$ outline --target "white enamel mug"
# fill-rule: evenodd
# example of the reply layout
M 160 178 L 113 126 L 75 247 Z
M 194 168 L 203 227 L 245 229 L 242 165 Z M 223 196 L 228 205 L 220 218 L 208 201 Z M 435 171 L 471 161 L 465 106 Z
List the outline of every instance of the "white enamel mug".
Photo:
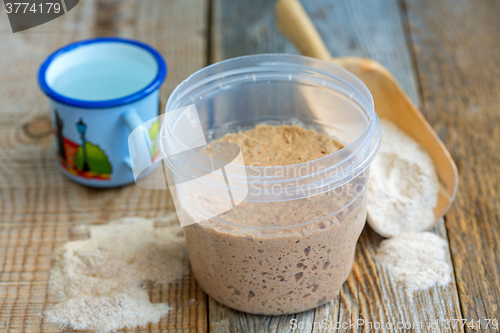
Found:
M 134 182 L 128 147 L 128 136 L 136 128 L 159 114 L 159 88 L 167 75 L 167 67 L 161 55 L 150 46 L 137 41 L 113 37 L 84 40 L 64 47 L 51 54 L 41 66 L 38 75 L 38 80 L 41 90 L 49 97 L 53 129 L 60 168 L 67 177 L 76 182 L 90 187 L 116 187 Z M 153 122 L 146 132 L 152 139 L 156 139 L 160 124 Z

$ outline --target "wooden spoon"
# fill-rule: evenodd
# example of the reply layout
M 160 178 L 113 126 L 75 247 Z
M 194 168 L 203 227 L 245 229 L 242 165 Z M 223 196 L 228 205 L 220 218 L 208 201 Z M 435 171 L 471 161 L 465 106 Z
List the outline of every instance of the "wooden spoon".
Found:
M 456 166 L 448 151 L 430 125 L 412 103 L 389 71 L 379 63 L 371 59 L 358 57 L 348 57 L 332 58 L 323 41 L 298 0 L 279 0 L 276 5 L 276 18 L 278 26 L 285 36 L 291 40 L 303 55 L 309 56 L 328 61 L 349 71 L 363 81 L 370 91 L 373 97 L 376 111 L 379 117 L 391 120 L 423 146 L 432 157 L 436 166 L 440 182 L 440 190 L 437 204 L 434 210 L 435 221 L 428 228 L 432 227 L 448 210 L 456 195 L 458 184 L 458 175 Z M 380 231 L 375 224 L 371 222 L 368 215 L 368 221 L 371 227 L 379 234 L 386 237 L 390 236 Z

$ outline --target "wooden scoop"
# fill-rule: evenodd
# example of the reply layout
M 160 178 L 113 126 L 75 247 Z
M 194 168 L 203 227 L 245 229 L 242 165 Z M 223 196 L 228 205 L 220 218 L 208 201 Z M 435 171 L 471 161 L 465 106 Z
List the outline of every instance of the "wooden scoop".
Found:
M 364 82 L 372 94 L 376 111 L 379 117 L 391 120 L 423 146 L 433 158 L 440 181 L 440 190 L 437 204 L 434 210 L 435 221 L 429 227 L 433 226 L 448 210 L 456 195 L 458 184 L 458 175 L 456 166 L 449 153 L 429 124 L 409 99 L 390 72 L 379 63 L 371 59 L 358 57 L 346 57 L 332 58 L 323 41 L 298 0 L 278 0 L 276 7 L 276 19 L 279 28 L 295 45 L 300 51 L 304 55 L 327 61 L 344 68 L 355 75 Z M 380 231 L 374 223 L 368 218 L 369 224 L 376 232 L 385 237 L 389 236 Z

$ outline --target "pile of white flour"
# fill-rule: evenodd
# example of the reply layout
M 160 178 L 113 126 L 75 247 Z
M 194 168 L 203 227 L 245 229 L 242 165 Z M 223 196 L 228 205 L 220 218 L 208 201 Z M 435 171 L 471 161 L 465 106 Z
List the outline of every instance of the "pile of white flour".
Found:
M 429 232 L 423 232 L 419 233 L 403 233 L 382 242 L 378 250 L 377 259 L 383 266 L 387 267 L 390 273 L 398 283 L 402 284 L 407 290 L 411 291 L 427 289 L 436 285 L 441 286 L 448 285 L 451 281 L 451 268 L 447 260 L 447 242 L 436 234 Z
M 381 119 L 382 136 L 380 149 L 377 156 L 370 167 L 369 190 L 367 206 L 369 223 L 383 236 L 393 236 L 403 232 L 417 232 L 425 230 L 431 226 L 435 220 L 433 211 L 437 203 L 439 187 L 439 182 L 435 166 L 429 153 L 416 141 L 389 120 Z
M 370 168 L 369 189 L 367 206 L 369 222 L 375 231 L 386 237 L 393 237 L 381 243 L 377 255 L 377 259 L 389 272 L 392 277 L 409 291 L 422 290 L 437 286 L 447 285 L 451 280 L 451 268 L 447 258 L 447 242 L 437 235 L 429 232 L 422 232 L 434 224 L 435 220 L 434 211 L 438 200 L 439 182 L 435 165 L 430 155 L 420 144 L 389 120 L 381 119 L 382 137 L 380 149 Z
M 163 221 L 156 221 L 140 218 L 128 218 L 111 222 L 107 225 L 86 227 L 91 237 L 87 239 L 69 242 L 56 250 L 53 256 L 53 264 L 50 281 L 50 293 L 56 297 L 58 302 L 43 313 L 46 321 L 58 324 L 62 328 L 108 332 L 123 328 L 131 328 L 157 322 L 169 312 L 170 308 L 167 304 L 161 303 L 155 304 L 151 303 L 145 286 L 148 282 L 166 285 L 185 275 L 188 270 L 187 256 L 182 230 L 178 225 L 175 214 Z

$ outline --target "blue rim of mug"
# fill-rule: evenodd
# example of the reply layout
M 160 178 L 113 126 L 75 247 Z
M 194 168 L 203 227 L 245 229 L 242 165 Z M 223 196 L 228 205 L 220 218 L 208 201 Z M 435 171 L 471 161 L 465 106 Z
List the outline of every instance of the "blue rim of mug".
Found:
M 103 37 L 84 40 L 70 44 L 59 49 L 50 55 L 41 65 L 38 74 L 38 82 L 41 89 L 45 94 L 54 100 L 67 105 L 84 108 L 109 108 L 134 102 L 154 92 L 163 82 L 167 74 L 167 66 L 163 58 L 160 53 L 150 46 L 141 42 L 124 38 L 112 37 Z M 90 101 L 70 98 L 60 94 L 53 90 L 46 82 L 46 72 L 51 63 L 58 57 L 67 52 L 72 51 L 79 47 L 97 43 L 123 43 L 139 47 L 150 53 L 155 59 L 158 65 L 158 70 L 154 79 L 145 87 L 131 94 L 119 98 L 99 101 Z

